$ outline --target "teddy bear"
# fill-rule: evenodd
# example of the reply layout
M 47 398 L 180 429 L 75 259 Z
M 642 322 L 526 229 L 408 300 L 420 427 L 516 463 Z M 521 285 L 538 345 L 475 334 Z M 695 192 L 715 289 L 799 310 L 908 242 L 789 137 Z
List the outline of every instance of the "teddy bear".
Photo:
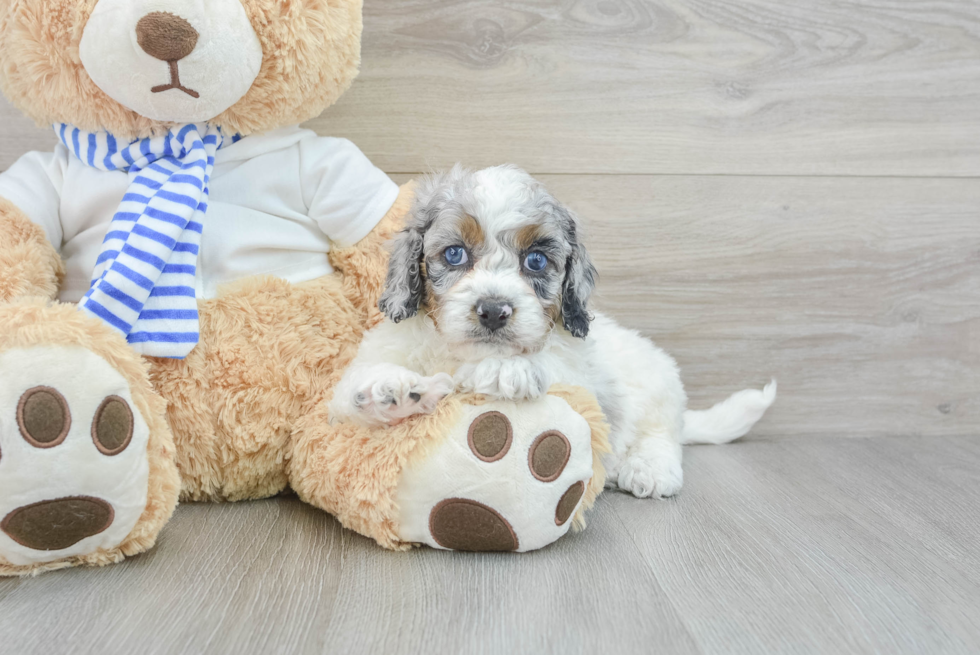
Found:
M 471 394 L 451 394 L 433 412 L 381 430 L 331 422 L 326 403 L 365 331 L 383 319 L 377 307 L 387 269 L 387 244 L 399 230 L 413 200 L 413 184 L 398 187 L 347 140 L 320 136 L 298 126 L 335 102 L 358 74 L 362 21 L 360 0 L 6 0 L 0 4 L 0 88 L 14 105 L 58 136 L 54 152 L 26 154 L 0 176 L 0 575 L 22 575 L 71 566 L 111 564 L 151 548 L 179 501 L 238 501 L 270 497 L 288 490 L 386 548 L 402 551 L 420 543 L 444 549 L 522 551 L 544 547 L 584 521 L 583 514 L 603 487 L 608 428 L 595 398 L 580 388 L 557 386 L 533 402 L 502 402 Z

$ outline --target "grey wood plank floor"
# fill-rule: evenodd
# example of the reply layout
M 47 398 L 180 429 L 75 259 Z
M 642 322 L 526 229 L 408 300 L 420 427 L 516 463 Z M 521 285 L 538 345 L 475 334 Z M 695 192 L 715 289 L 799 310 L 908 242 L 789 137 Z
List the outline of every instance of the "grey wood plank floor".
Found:
M 980 651 L 980 555 L 977 513 L 980 491 L 980 438 L 891 438 L 758 441 L 687 449 L 687 485 L 680 496 L 670 501 L 640 500 L 614 492 L 601 496 L 587 529 L 528 555 L 446 553 L 423 548 L 397 555 L 339 527 L 332 518 L 289 497 L 239 505 L 181 505 L 153 552 L 102 570 L 73 569 L 32 579 L 0 579 L 0 629 L 5 653 L 370 653 L 568 653 L 591 652 L 662 653 L 974 653 Z

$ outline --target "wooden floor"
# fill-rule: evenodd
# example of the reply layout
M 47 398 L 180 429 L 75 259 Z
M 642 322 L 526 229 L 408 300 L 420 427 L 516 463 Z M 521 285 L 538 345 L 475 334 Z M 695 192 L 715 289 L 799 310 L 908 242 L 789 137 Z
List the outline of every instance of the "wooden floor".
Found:
M 181 506 L 153 552 L 111 569 L 61 572 L 30 580 L 0 580 L 0 652 L 246 653 L 289 652 L 456 653 L 780 653 L 785 652 L 980 653 L 980 139 L 980 2 L 880 0 L 462 0 L 367 0 L 362 75 L 340 102 L 309 125 L 323 134 L 348 137 L 399 182 L 459 161 L 474 167 L 513 161 L 537 175 L 586 222 L 588 239 L 601 273 L 598 306 L 657 340 L 678 358 L 694 406 L 704 406 L 737 389 L 779 378 L 781 397 L 744 444 L 687 450 L 687 486 L 679 499 L 658 503 L 609 494 L 599 499 L 589 529 L 542 552 L 521 556 L 384 552 L 292 498 L 234 506 Z M 0 101 L 0 170 L 29 148 L 51 148 L 55 139 Z
M 154 551 L 108 569 L 66 571 L 25 580 L 0 579 L 0 629 L 4 653 L 23 655 L 58 653 L 206 653 L 210 654 L 293 653 L 654 653 L 977 653 L 980 646 L 980 533 L 978 526 L 980 439 L 895 437 L 860 439 L 802 439 L 686 449 L 688 482 L 681 496 L 671 501 L 639 500 L 613 492 L 600 497 L 587 529 L 534 554 L 518 555 L 447 553 L 422 548 L 405 554 L 384 552 L 367 540 L 341 529 L 332 518 L 289 497 L 241 505 L 182 505 Z

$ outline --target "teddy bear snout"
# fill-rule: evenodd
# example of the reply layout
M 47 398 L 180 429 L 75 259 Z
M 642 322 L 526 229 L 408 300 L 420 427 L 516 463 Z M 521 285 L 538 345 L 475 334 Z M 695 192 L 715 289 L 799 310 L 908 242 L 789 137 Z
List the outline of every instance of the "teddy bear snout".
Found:
M 146 53 L 157 59 L 168 62 L 175 62 L 185 58 L 192 53 L 198 42 L 199 34 L 189 22 L 179 16 L 165 12 L 153 12 L 146 15 L 138 21 L 136 28 L 137 40 L 139 45 Z

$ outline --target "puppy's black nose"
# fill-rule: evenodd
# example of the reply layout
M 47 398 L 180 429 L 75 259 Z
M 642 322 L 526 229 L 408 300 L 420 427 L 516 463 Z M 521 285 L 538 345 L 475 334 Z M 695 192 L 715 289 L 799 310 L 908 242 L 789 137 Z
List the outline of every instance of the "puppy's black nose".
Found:
M 482 326 L 492 331 L 498 330 L 505 325 L 513 313 L 513 309 L 511 305 L 498 299 L 490 298 L 486 298 L 480 300 L 477 304 L 475 310 Z

